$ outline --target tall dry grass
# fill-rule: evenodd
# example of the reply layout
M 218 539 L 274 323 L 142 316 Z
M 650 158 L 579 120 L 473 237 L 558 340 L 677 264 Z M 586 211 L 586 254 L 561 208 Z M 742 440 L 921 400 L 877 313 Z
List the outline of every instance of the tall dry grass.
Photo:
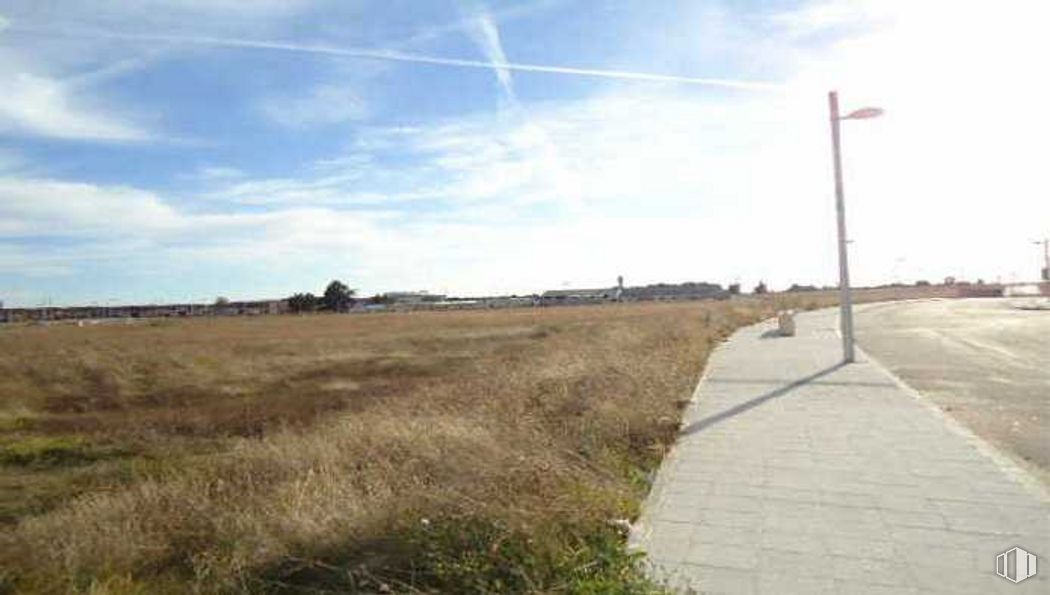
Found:
M 644 588 L 610 520 L 634 516 L 651 472 L 674 437 L 680 413 L 712 348 L 735 328 L 770 315 L 778 306 L 822 306 L 833 297 L 814 294 L 779 298 L 668 304 L 631 304 L 555 309 L 183 321 L 131 327 L 9 328 L 0 333 L 0 443 L 29 457 L 4 464 L 8 524 L 0 541 L 1 581 L 10 588 L 40 592 L 479 591 L 626 590 Z M 33 444 L 57 444 L 83 456 L 33 459 Z M 26 505 L 20 498 L 42 484 L 52 491 L 45 504 Z

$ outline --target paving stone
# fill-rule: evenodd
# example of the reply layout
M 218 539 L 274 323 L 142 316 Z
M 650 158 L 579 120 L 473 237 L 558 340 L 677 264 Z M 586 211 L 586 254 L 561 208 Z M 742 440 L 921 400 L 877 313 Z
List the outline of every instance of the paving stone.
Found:
M 947 524 L 943 515 L 939 512 L 922 509 L 917 510 L 882 510 L 881 515 L 885 522 L 894 526 L 917 527 L 940 529 L 946 528 Z
M 746 595 L 757 592 L 755 572 L 711 566 L 686 564 L 680 567 L 682 574 L 692 589 L 699 593 L 726 594 L 741 594 Z
M 836 583 L 835 579 L 828 577 L 815 577 L 799 576 L 795 574 L 785 574 L 781 575 L 770 573 L 763 573 L 758 576 L 757 593 L 773 593 L 781 595 L 812 595 L 837 594 L 841 592 Z
M 859 557 L 874 559 L 897 559 L 898 550 L 894 542 L 840 534 L 825 535 L 824 542 L 828 553 L 835 555 Z
M 780 531 L 772 529 L 762 530 L 761 538 L 759 542 L 761 548 L 814 555 L 825 555 L 831 553 L 824 539 L 814 535 Z
M 738 545 L 716 544 L 701 542 L 690 542 L 684 562 L 727 568 L 746 570 L 755 570 L 758 564 L 758 552 L 748 544 Z

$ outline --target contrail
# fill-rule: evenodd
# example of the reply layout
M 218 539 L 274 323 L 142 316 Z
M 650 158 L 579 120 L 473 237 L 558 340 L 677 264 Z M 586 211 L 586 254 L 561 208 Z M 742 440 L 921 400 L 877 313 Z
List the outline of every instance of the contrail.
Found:
M 487 61 L 440 57 L 421 54 L 389 50 L 332 46 L 328 45 L 199 36 L 189 36 L 154 34 L 136 34 L 99 31 L 62 31 L 53 29 L 18 27 L 13 25 L 9 29 L 36 34 L 102 38 L 116 40 L 195 45 L 204 46 L 298 52 L 366 59 L 494 70 L 545 73 L 594 77 L 612 79 L 679 83 L 683 84 L 713 86 L 734 89 L 766 91 L 781 88 L 780 84 L 762 81 L 696 77 L 617 70 L 610 70 L 496 61 Z
M 487 12 L 483 11 L 474 18 L 475 25 L 470 31 L 470 36 L 475 42 L 491 64 L 506 64 L 508 60 L 502 46 L 499 30 L 494 20 Z M 498 81 L 507 99 L 512 103 L 516 102 L 516 98 L 511 77 L 509 70 L 502 68 L 497 68 L 495 72 Z

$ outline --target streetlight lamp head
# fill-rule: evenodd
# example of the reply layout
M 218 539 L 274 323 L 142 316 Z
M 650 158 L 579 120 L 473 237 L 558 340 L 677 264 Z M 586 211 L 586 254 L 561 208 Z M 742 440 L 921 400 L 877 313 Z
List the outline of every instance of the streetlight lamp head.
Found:
M 854 111 L 840 119 L 864 119 L 875 118 L 883 115 L 884 111 L 882 108 L 874 107 L 866 107 Z

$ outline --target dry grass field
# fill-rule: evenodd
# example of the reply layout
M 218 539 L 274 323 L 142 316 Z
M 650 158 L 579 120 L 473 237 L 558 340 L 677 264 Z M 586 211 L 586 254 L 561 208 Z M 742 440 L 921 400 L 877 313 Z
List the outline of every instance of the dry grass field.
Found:
M 810 307 L 832 303 L 835 296 L 821 293 L 716 302 L 660 303 L 468 312 L 164 320 L 133 325 L 0 327 L 0 591 L 99 593 L 429 591 L 646 591 L 634 559 L 623 551 L 622 527 L 611 520 L 632 518 L 648 487 L 648 477 L 673 439 L 680 413 L 712 348 L 737 327 L 770 316 L 779 306 Z

